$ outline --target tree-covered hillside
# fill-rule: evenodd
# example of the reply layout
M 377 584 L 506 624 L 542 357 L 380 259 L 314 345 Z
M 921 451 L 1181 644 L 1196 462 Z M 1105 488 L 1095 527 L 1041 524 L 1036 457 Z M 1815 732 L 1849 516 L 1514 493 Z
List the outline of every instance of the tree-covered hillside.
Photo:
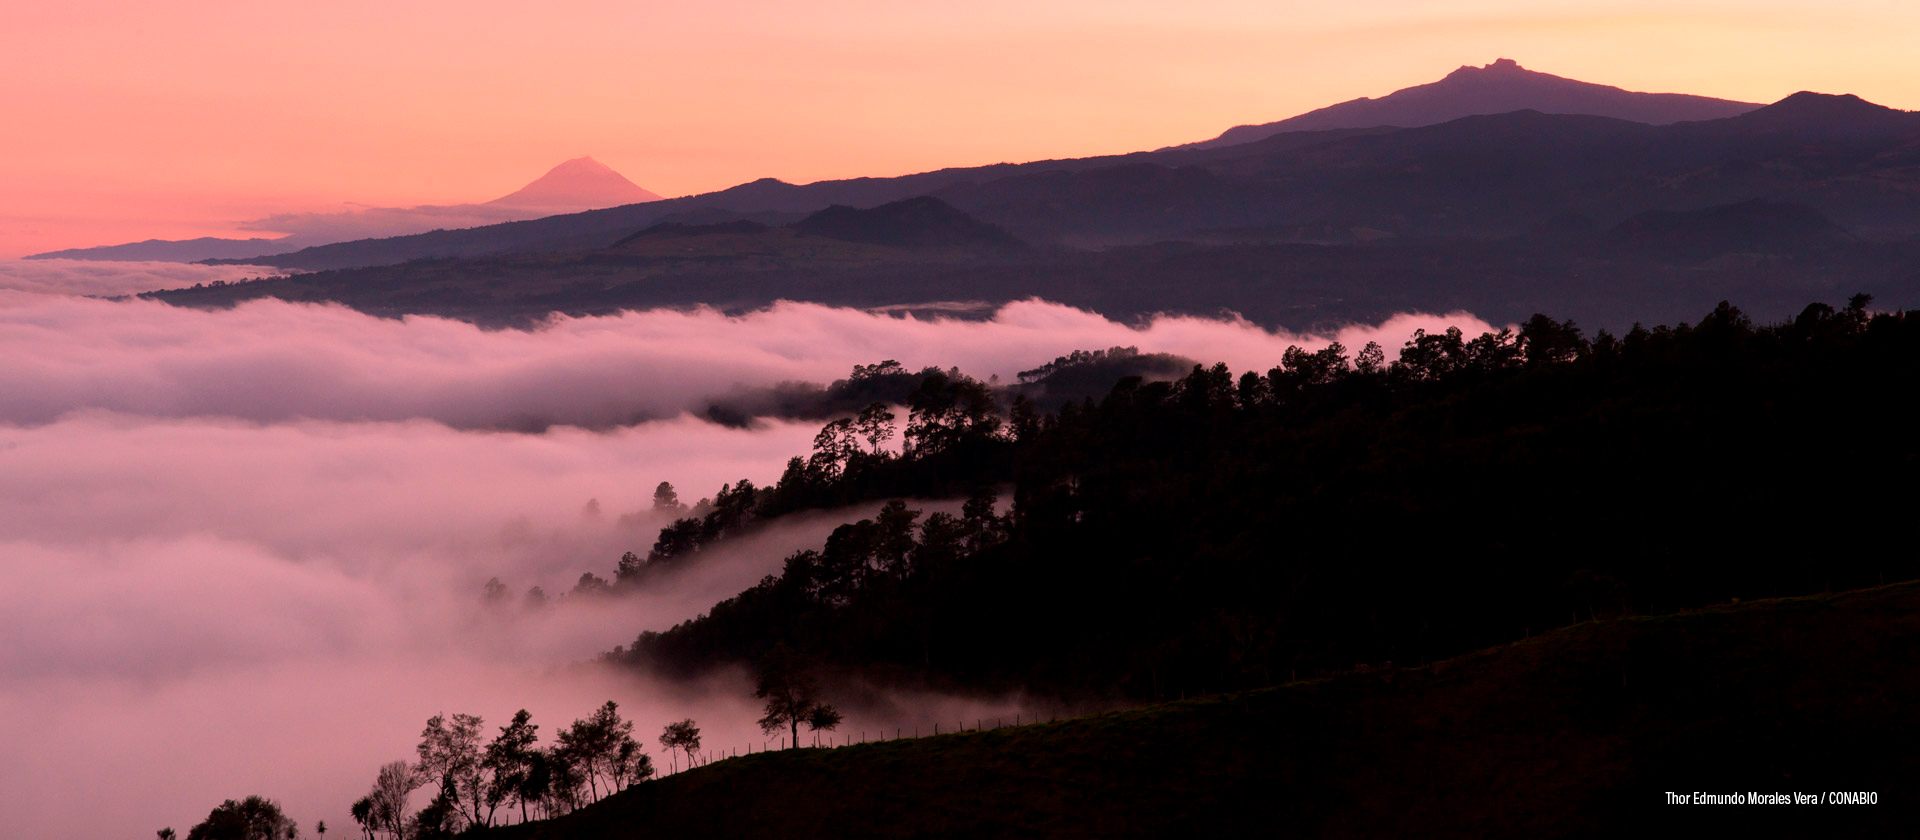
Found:
M 822 551 L 795 554 L 782 573 L 668 632 L 643 634 L 620 659 L 680 674 L 759 659 L 777 644 L 813 655 L 824 668 L 878 680 L 1104 699 L 1151 699 L 1268 685 L 1363 663 L 1415 665 L 1593 618 L 1667 612 L 1735 599 L 1817 593 L 1916 577 L 1914 370 L 1920 359 L 1920 314 L 1871 313 L 1862 297 L 1843 309 L 1812 304 L 1794 321 L 1758 328 L 1725 303 L 1697 323 L 1586 337 L 1572 324 L 1537 315 L 1516 333 L 1417 335 L 1390 363 L 1379 347 L 1290 353 L 1268 372 L 1198 367 L 1178 382 L 1123 380 L 1105 397 L 1042 414 L 1028 399 L 997 407 L 992 388 L 951 373 L 930 372 L 910 397 L 903 456 L 864 443 L 853 418 L 826 427 L 810 459 L 796 458 L 777 487 L 734 494 L 720 510 L 663 533 L 654 561 L 676 563 L 731 528 L 795 509 L 871 499 L 972 495 L 963 515 L 920 514 L 901 504 L 836 532 Z

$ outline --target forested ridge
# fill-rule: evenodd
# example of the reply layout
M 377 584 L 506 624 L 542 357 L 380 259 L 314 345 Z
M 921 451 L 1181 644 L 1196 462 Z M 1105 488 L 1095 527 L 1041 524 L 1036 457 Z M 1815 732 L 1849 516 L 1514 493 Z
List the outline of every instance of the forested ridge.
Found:
M 962 515 L 921 514 L 900 503 L 837 531 L 823 549 L 789 557 L 783 572 L 665 633 L 646 633 L 613 658 L 682 675 L 759 660 L 778 647 L 806 653 L 824 670 L 875 680 L 981 691 L 1024 690 L 1063 698 L 1141 700 L 1253 687 L 1368 664 L 1416 665 L 1593 618 L 1682 610 L 1719 602 L 1852 588 L 1920 576 L 1913 543 L 1913 370 L 1920 357 L 1920 314 L 1871 312 L 1863 295 L 1839 310 L 1815 303 L 1790 322 L 1758 327 L 1727 303 L 1695 323 L 1591 336 L 1544 315 L 1496 335 L 1418 334 L 1390 361 L 1380 347 L 1291 352 L 1268 372 L 1197 366 L 1179 381 L 1121 380 L 1104 399 L 1070 403 L 1049 414 L 956 372 L 926 371 L 909 397 L 904 452 L 889 453 L 851 417 L 826 426 L 810 458 L 795 458 L 776 487 L 742 491 L 667 530 L 644 568 L 686 560 L 706 541 L 788 511 L 870 499 L 972 496 Z M 891 418 L 868 417 L 867 432 L 891 434 Z

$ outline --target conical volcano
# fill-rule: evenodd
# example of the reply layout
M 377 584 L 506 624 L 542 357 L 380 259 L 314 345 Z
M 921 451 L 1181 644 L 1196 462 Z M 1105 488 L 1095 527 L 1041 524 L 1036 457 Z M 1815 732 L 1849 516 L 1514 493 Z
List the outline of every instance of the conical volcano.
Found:
M 580 157 L 562 163 L 521 189 L 486 203 L 495 206 L 561 211 L 572 211 L 612 207 L 660 200 L 662 197 L 635 184 L 614 170 L 590 157 Z

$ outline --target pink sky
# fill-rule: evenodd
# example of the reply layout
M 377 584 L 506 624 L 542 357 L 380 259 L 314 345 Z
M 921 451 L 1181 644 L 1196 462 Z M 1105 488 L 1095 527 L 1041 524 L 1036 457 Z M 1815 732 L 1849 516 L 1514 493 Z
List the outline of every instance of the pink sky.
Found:
M 1624 87 L 1771 102 L 1800 88 L 1853 93 L 1896 107 L 1920 108 L 1920 77 L 1907 38 L 1920 28 L 1920 8 L 1910 3 L 1858 0 L 1819 3 L 1715 0 L 1528 2 L 1501 0 L 1343 4 L 1216 0 L 1182 3 L 1072 0 L 904 4 L 874 0 L 720 0 L 702 4 L 568 0 L 539 4 L 482 0 L 297 4 L 195 0 L 170 4 L 80 0 L 58 4 L 12 4 L 0 17 L 0 96 L 8 129 L 0 135 L 0 256 L 145 238 L 235 233 L 230 223 L 275 212 L 338 209 L 346 201 L 390 206 L 487 200 L 512 190 L 564 159 L 588 153 L 663 196 L 702 192 L 765 176 L 796 182 L 977 164 L 1131 151 L 1210 137 L 1233 124 L 1270 121 L 1338 101 L 1434 80 L 1456 67 L 1511 56 L 1532 69 Z

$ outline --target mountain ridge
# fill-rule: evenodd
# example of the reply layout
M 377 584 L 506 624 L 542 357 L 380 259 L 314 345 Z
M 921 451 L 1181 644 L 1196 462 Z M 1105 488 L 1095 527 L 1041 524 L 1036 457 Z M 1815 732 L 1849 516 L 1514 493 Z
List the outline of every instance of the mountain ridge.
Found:
M 928 194 L 1035 245 L 1099 249 L 1161 241 L 1216 241 L 1223 231 L 1252 231 L 1261 241 L 1344 242 L 1360 239 L 1500 238 L 1522 234 L 1545 218 L 1583 214 L 1605 228 L 1646 211 L 1680 211 L 1765 198 L 1808 204 L 1858 236 L 1885 240 L 1920 234 L 1920 189 L 1885 188 L 1908 180 L 1906 158 L 1920 153 L 1920 117 L 1853 99 L 1800 95 L 1723 119 L 1654 125 L 1601 115 L 1551 114 L 1529 109 L 1465 117 L 1431 126 L 1286 132 L 1245 144 L 938 170 L 902 176 L 791 184 L 767 177 L 711 193 L 481 228 L 334 244 L 270 257 L 263 262 L 296 270 L 348 269 L 430 258 L 559 253 L 603 248 L 668 217 L 804 216 L 837 204 L 862 209 Z
M 1530 110 L 1552 113 L 1606 116 L 1654 125 L 1730 117 L 1762 107 L 1758 104 L 1676 93 L 1646 93 L 1590 83 L 1525 69 L 1512 59 L 1501 58 L 1483 67 L 1462 66 L 1439 81 L 1405 88 L 1378 98 L 1361 97 L 1274 122 L 1234 127 L 1210 140 L 1170 147 L 1174 149 L 1215 148 L 1252 142 L 1285 132 L 1383 126 L 1418 128 L 1468 116 Z

